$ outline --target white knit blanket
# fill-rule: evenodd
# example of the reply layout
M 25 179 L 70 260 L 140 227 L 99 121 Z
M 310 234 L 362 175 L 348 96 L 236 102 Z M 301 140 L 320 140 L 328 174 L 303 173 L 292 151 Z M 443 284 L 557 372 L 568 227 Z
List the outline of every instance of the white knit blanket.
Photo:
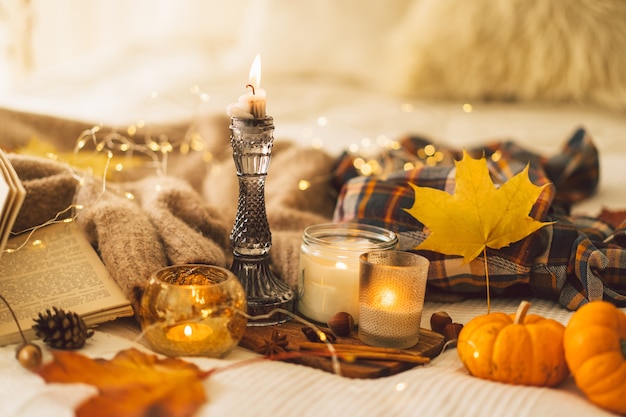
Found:
M 229 417 L 254 416 L 261 417 L 378 416 L 461 416 L 472 417 L 495 416 L 607 417 L 612 415 L 591 404 L 576 387 L 571 377 L 557 388 L 541 388 L 510 385 L 482 380 L 468 375 L 457 355 L 456 349 L 449 349 L 426 366 L 420 366 L 393 376 L 377 379 L 350 379 L 300 365 L 268 361 L 256 362 L 212 375 L 203 384 L 209 401 L 198 411 L 197 417 Z M 94 393 L 93 387 L 81 385 L 46 384 L 42 379 L 23 369 L 14 358 L 14 346 L 0 347 L 0 416 L 7 417 L 73 416 L 73 406 Z M 133 347 L 147 349 L 137 338 L 138 331 L 132 324 L 122 321 L 101 326 L 82 352 L 88 356 L 110 358 L 122 349 Z M 476 300 L 450 304 L 426 302 L 422 325 L 428 327 L 427 319 L 434 311 L 445 310 L 457 321 L 464 323 L 477 314 L 486 313 L 486 303 Z M 187 358 L 203 369 L 210 369 L 257 356 L 252 352 L 238 348 L 225 359 Z M 532 300 L 532 312 L 566 323 L 571 314 L 558 305 L 544 300 Z M 492 311 L 514 312 L 519 299 L 492 301 Z

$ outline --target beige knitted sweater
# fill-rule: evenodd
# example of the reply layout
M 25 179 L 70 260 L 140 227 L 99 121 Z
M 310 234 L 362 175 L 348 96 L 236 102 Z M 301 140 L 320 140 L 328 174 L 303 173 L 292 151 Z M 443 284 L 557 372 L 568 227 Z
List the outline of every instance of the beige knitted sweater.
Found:
M 181 155 L 175 152 L 169 157 L 166 176 L 148 172 L 127 172 L 124 177 L 102 184 L 102 180 L 59 162 L 44 157 L 10 154 L 10 158 L 27 191 L 26 199 L 13 230 L 18 231 L 41 224 L 74 203 L 84 206 L 75 219 L 100 255 L 109 272 L 137 308 L 144 285 L 151 272 L 163 266 L 186 263 L 205 263 L 228 267 L 232 258 L 229 236 L 237 210 L 238 184 L 229 142 L 228 119 L 224 116 L 208 116 L 195 121 L 194 126 L 202 133 L 213 159 L 209 164 L 196 154 Z M 271 263 L 273 270 L 292 287 L 296 286 L 299 251 L 303 231 L 306 226 L 331 221 L 336 198 L 329 183 L 333 158 L 322 151 L 298 146 L 276 137 L 265 191 L 267 216 L 272 234 Z M 94 125 L 90 123 L 0 109 L 3 130 L 0 134 L 0 145 L 11 150 L 33 138 L 52 144 L 60 150 L 72 149 L 80 133 Z M 182 122 L 153 127 L 167 132 L 171 141 L 187 133 L 190 123 Z M 299 179 L 316 179 L 307 191 L 298 190 Z M 126 197 L 128 192 L 135 196 L 132 200 Z

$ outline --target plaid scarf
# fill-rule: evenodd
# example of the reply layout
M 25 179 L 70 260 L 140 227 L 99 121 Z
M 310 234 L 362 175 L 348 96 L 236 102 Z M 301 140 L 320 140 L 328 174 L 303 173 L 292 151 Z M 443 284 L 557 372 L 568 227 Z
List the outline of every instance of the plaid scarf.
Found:
M 528 151 L 513 142 L 498 142 L 467 151 L 474 159 L 485 155 L 494 184 L 502 184 L 529 164 L 529 177 L 535 185 L 550 184 L 539 197 L 529 215 L 540 221 L 553 222 L 519 241 L 499 250 L 487 249 L 487 266 L 489 273 L 491 294 L 503 296 L 523 296 L 532 295 L 557 301 L 572 311 L 591 300 L 603 299 L 626 307 L 626 222 L 613 226 L 599 218 L 570 215 L 571 205 L 595 193 L 599 180 L 598 153 L 590 137 L 583 129 L 578 129 L 557 156 L 547 158 Z M 345 153 L 338 159 L 334 179 L 339 195 L 333 221 L 365 223 L 385 228 L 399 234 L 399 250 L 412 250 L 427 237 L 428 229 L 403 209 L 412 207 L 414 195 L 409 183 L 455 192 L 455 170 L 453 161 L 462 158 L 459 150 L 438 146 L 423 138 L 411 136 L 399 141 L 399 146 L 379 153 L 368 161 L 360 160 L 358 156 Z M 420 250 L 416 251 L 430 260 L 428 280 L 430 286 L 445 291 L 469 295 L 485 295 L 485 260 L 479 257 L 469 263 L 463 263 L 461 257 Z M 364 163 L 381 171 L 374 175 L 362 175 L 358 169 Z

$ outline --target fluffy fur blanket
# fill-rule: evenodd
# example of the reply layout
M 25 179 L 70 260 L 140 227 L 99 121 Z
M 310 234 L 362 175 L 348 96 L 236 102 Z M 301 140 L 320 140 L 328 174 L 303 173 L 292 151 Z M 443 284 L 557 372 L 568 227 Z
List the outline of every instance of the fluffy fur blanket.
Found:
M 418 0 L 410 7 L 404 21 L 394 34 L 392 42 L 394 68 L 399 76 L 390 76 L 395 90 L 406 90 L 430 97 L 454 97 L 472 99 L 565 101 L 596 104 L 615 109 L 626 110 L 626 2 L 619 0 L 484 0 L 466 1 L 444 0 Z
M 244 18 L 239 47 L 232 52 L 235 60 L 249 57 L 260 50 L 264 60 L 264 73 L 324 73 L 364 81 L 370 86 L 405 95 L 432 98 L 471 100 L 507 100 L 582 103 L 623 111 L 626 105 L 626 2 L 619 0 L 401 0 L 392 2 L 322 1 L 261 0 L 252 4 Z M 250 64 L 239 61 L 234 66 L 240 68 Z

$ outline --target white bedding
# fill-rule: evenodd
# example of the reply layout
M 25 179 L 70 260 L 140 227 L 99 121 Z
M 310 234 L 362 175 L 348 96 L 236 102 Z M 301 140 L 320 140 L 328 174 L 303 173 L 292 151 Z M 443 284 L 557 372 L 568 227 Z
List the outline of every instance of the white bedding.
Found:
M 385 378 L 363 380 L 346 378 L 303 366 L 276 362 L 258 362 L 216 374 L 203 383 L 209 400 L 198 412 L 197 416 L 246 416 L 273 417 L 298 415 L 303 417 L 356 415 L 363 416 L 512 416 L 594 416 L 599 417 L 613 415 L 587 402 L 570 377 L 557 388 L 543 388 L 516 386 L 486 381 L 469 376 L 459 360 L 455 348 L 445 352 L 429 364 Z M 22 369 L 14 358 L 14 346 L 0 347 L 0 361 L 3 371 L 0 376 L 0 416 L 72 416 L 72 406 L 95 392 L 91 387 L 76 384 L 72 385 L 46 384 L 39 378 Z M 109 358 L 122 349 L 133 347 L 146 348 L 135 340 L 138 332 L 125 319 L 101 326 L 82 352 L 90 356 Z M 485 302 L 466 301 L 461 303 L 447 304 L 427 302 L 423 317 L 430 317 L 431 313 L 444 309 L 457 321 L 465 322 L 475 315 L 486 313 Z M 238 348 L 224 360 L 197 358 L 188 359 L 204 369 L 210 369 L 257 356 L 252 352 Z M 566 323 L 571 314 L 555 304 L 541 300 L 532 300 L 534 312 Z M 492 305 L 494 311 L 515 312 L 515 300 L 495 300 Z
M 319 144 L 335 155 L 354 143 L 364 147 L 366 137 L 374 144 L 380 136 L 395 140 L 401 134 L 416 133 L 459 147 L 496 139 L 513 139 L 538 152 L 555 153 L 577 127 L 582 126 L 588 130 L 599 148 L 601 160 L 601 187 L 594 198 L 579 205 L 576 210 L 594 215 L 602 206 L 626 209 L 626 193 L 622 191 L 626 178 L 626 119 L 624 115 L 594 108 L 549 104 L 470 102 L 472 110 L 466 112 L 461 101 L 408 101 L 383 95 L 343 80 L 326 77 L 314 78 L 283 77 L 263 80 L 268 96 L 268 113 L 274 117 L 276 140 L 294 140 L 303 145 Z M 453 348 L 445 352 L 430 364 L 390 377 L 374 380 L 353 380 L 297 365 L 272 362 L 257 363 L 214 375 L 204 383 L 209 399 L 197 416 L 313 417 L 328 416 L 602 416 L 610 414 L 589 403 L 576 388 L 571 378 L 558 388 L 531 388 L 484 381 L 467 375 Z M 169 56 L 135 56 L 124 61 L 132 64 L 129 72 L 117 73 L 116 66 L 98 62 L 99 75 L 87 77 L 78 72 L 41 79 L 35 87 L 1 97 L 0 105 L 96 122 L 123 125 L 140 118 L 159 120 L 189 118 L 200 112 L 223 112 L 226 105 L 243 92 L 248 68 L 212 80 L 201 55 L 180 51 Z M 0 347 L 0 416 L 71 416 L 73 405 L 93 392 L 90 387 L 46 384 L 20 367 L 14 359 L 14 346 Z M 110 357 L 120 350 L 133 346 L 144 347 L 134 340 L 138 332 L 124 320 L 101 326 L 82 352 L 90 356 Z M 448 304 L 427 302 L 421 324 L 427 328 L 430 313 L 445 309 L 456 321 L 465 323 L 472 317 L 486 312 L 486 304 L 480 300 Z M 567 323 L 571 313 L 553 302 L 533 300 L 533 312 Z M 189 359 L 206 369 L 253 357 L 253 353 L 240 348 L 223 360 L 201 358 Z M 519 300 L 493 300 L 493 311 L 513 312 Z M 195 83 L 212 98 L 208 103 L 200 103 L 188 90 Z M 159 99 L 150 98 L 150 91 L 158 91 Z

